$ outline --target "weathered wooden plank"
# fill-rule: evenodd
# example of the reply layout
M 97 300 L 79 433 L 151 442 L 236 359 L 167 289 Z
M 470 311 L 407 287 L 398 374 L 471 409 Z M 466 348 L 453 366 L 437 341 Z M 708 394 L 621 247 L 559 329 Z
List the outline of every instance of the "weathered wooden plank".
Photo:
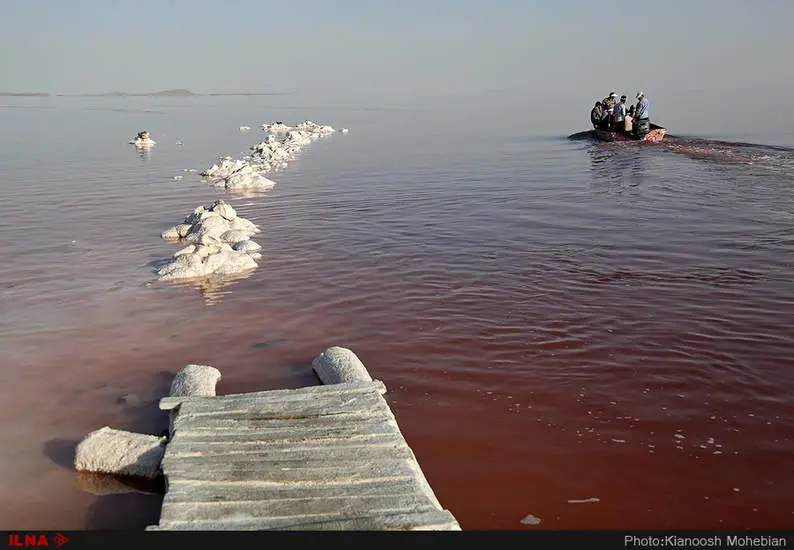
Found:
M 228 401 L 255 398 L 273 402 L 293 400 L 298 400 L 326 395 L 338 395 L 351 394 L 374 391 L 380 394 L 386 393 L 386 388 L 382 381 L 375 380 L 371 382 L 353 382 L 329 385 L 310 386 L 302 388 L 264 391 L 208 397 L 204 396 L 185 396 L 167 397 L 160 400 L 160 409 L 169 410 L 188 403 L 199 404 L 224 400 Z
M 235 473 L 244 470 L 264 476 L 289 470 L 312 469 L 340 469 L 345 468 L 352 474 L 357 473 L 357 464 L 367 464 L 369 469 L 375 465 L 387 467 L 392 460 L 414 460 L 413 452 L 406 446 L 398 447 L 375 447 L 364 450 L 341 450 L 334 452 L 323 453 L 316 449 L 305 451 L 261 453 L 239 453 L 184 456 L 165 456 L 162 462 L 162 471 L 171 478 L 182 472 L 188 473 L 182 479 L 197 479 L 189 473 L 201 468 L 218 472 L 229 471 Z M 219 475 L 216 479 L 230 479 Z
M 433 507 L 424 495 L 410 493 L 384 496 L 345 497 L 282 499 L 278 501 L 265 500 L 202 502 L 164 502 L 162 506 L 161 521 L 177 521 L 242 520 L 263 517 L 274 518 L 301 515 L 310 516 L 333 514 L 343 516 L 369 515 L 375 512 L 387 513 L 397 511 L 421 509 L 429 509 Z
M 276 463 L 267 462 L 239 463 L 220 462 L 209 467 L 204 464 L 204 460 L 194 463 L 184 459 L 171 462 L 164 461 L 163 471 L 167 479 L 182 480 L 239 481 L 267 481 L 288 483 L 298 481 L 336 481 L 407 477 L 415 474 L 415 469 L 410 463 L 413 459 L 383 459 L 371 461 L 342 461 L 332 464 L 322 461 L 283 461 Z
M 377 411 L 336 415 L 328 415 L 311 418 L 283 419 L 269 419 L 265 421 L 249 423 L 234 420 L 226 422 L 217 419 L 211 422 L 205 422 L 192 418 L 176 419 L 174 423 L 175 434 L 180 433 L 209 431 L 215 433 L 249 433 L 252 429 L 264 433 L 276 433 L 280 431 L 290 431 L 299 432 L 315 430 L 349 430 L 360 426 L 362 431 L 372 427 L 392 426 L 395 431 L 399 430 L 396 420 L 390 413 L 381 410 Z
M 214 468 L 217 464 L 224 463 L 232 465 L 239 464 L 243 467 L 250 466 L 254 467 L 262 463 L 268 463 L 274 468 L 279 467 L 283 463 L 298 463 L 309 464 L 313 462 L 320 464 L 327 464 L 348 461 L 352 464 L 357 460 L 406 459 L 413 459 L 413 454 L 406 444 L 389 444 L 387 445 L 374 445 L 362 447 L 341 447 L 324 449 L 320 447 L 314 447 L 306 449 L 280 449 L 273 451 L 258 451 L 252 452 L 228 451 L 224 453 L 170 453 L 163 458 L 161 465 L 164 472 L 169 472 L 172 465 L 177 464 L 189 467 Z
M 257 452 L 300 451 L 318 450 L 322 452 L 335 449 L 359 449 L 371 446 L 394 445 L 406 445 L 402 437 L 394 432 L 389 433 L 358 435 L 343 437 L 318 437 L 309 439 L 265 440 L 248 440 L 242 441 L 235 439 L 224 441 L 219 441 L 212 439 L 189 439 L 181 437 L 177 437 L 167 446 L 165 454 L 169 457 L 179 456 L 187 454 L 221 454 L 231 452 L 240 452 L 253 453 Z
M 261 518 L 246 520 L 161 522 L 160 526 L 152 526 L 146 530 L 188 530 L 221 531 L 231 530 L 238 531 L 265 530 L 460 530 L 458 523 L 448 510 L 428 509 L 426 510 L 402 511 L 390 513 L 366 514 L 356 517 L 341 517 L 337 515 L 317 516 L 302 516 L 275 518 Z
M 382 394 L 386 391 L 381 381 L 352 383 L 211 397 L 177 397 L 160 400 L 162 410 L 176 410 L 172 436 L 161 465 L 169 487 L 164 498 L 160 525 L 149 529 L 232 530 L 261 529 L 460 529 L 450 512 L 442 511 Z
M 287 485 L 274 483 L 246 482 L 170 481 L 163 501 L 172 502 L 204 502 L 254 500 L 270 500 L 308 498 L 335 498 L 416 493 L 423 491 L 421 484 L 414 478 L 406 477 L 387 480 L 368 480 L 357 483 L 298 483 Z
M 341 406 L 355 402 L 368 406 L 358 409 L 364 411 L 371 410 L 367 407 L 373 405 L 382 406 L 386 404 L 385 400 L 378 392 L 372 391 L 328 395 L 279 401 L 273 401 L 266 399 L 253 397 L 248 399 L 239 399 L 227 400 L 220 398 L 211 401 L 183 403 L 178 410 L 180 414 L 193 415 L 197 416 L 222 414 L 243 413 L 251 411 L 266 412 L 275 412 L 299 410 L 308 406 L 333 410 Z
M 178 432 L 170 444 L 200 444 L 205 442 L 209 445 L 216 444 L 220 445 L 237 443 L 242 444 L 262 443 L 283 444 L 304 442 L 309 443 L 316 441 L 320 443 L 324 440 L 362 440 L 370 439 L 374 441 L 389 436 L 399 434 L 393 427 L 386 425 L 381 426 L 371 426 L 360 432 L 353 427 L 346 429 L 342 427 L 332 429 L 324 428 L 313 430 L 248 430 L 244 431 L 236 430 L 195 430 Z
M 202 403 L 188 402 L 181 405 L 178 412 L 178 417 L 209 418 L 226 416 L 233 418 L 247 416 L 265 418 L 295 418 L 319 416 L 334 414 L 360 412 L 370 412 L 375 409 L 388 407 L 387 403 L 379 393 L 370 391 L 347 395 L 295 400 L 284 402 L 268 402 L 257 398 L 226 400 L 220 400 Z
M 327 433 L 329 437 L 349 435 L 358 435 L 382 433 L 400 433 L 396 423 L 388 419 L 381 418 L 369 423 L 357 422 L 347 422 L 340 418 L 333 422 L 318 422 L 315 427 L 308 423 L 291 427 L 273 426 L 268 422 L 215 422 L 204 424 L 199 423 L 182 425 L 174 429 L 174 433 L 171 441 L 175 441 L 179 436 L 190 437 L 218 436 L 229 435 L 243 438 L 248 435 L 255 434 L 260 434 L 262 440 L 289 437 L 299 438 L 316 436 Z

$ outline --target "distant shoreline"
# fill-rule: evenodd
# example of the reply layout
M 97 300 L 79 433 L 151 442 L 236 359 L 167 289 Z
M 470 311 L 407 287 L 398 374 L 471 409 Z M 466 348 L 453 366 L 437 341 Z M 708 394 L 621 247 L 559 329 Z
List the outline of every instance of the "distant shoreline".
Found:
M 292 92 L 239 91 L 198 93 L 185 89 L 171 89 L 153 92 L 120 92 L 90 93 L 59 93 L 54 95 L 58 97 L 177 97 L 238 96 L 258 96 L 281 95 L 288 95 Z M 45 92 L 0 92 L 0 97 L 51 97 L 52 94 Z
M 49 97 L 51 94 L 44 92 L 0 92 L 0 97 Z

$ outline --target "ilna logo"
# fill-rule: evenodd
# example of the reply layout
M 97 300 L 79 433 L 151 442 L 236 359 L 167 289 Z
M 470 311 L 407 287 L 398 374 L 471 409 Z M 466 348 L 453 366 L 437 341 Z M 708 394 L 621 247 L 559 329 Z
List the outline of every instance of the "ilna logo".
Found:
M 9 547 L 48 547 L 52 545 L 57 548 L 62 546 L 67 543 L 70 539 L 58 532 L 48 540 L 47 536 L 43 534 L 27 534 L 13 533 L 9 534 L 8 543 Z

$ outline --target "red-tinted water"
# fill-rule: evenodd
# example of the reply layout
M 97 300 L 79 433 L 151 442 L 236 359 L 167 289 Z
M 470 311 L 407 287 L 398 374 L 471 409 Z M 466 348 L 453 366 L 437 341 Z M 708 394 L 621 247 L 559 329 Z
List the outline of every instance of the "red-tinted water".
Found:
M 21 131 L 6 151 L 6 202 L 0 225 L 4 240 L 0 329 L 3 422 L 0 527 L 10 529 L 141 528 L 158 520 L 159 496 L 137 493 L 98 496 L 91 480 L 73 473 L 71 463 L 75 441 L 102 425 L 157 434 L 168 424 L 156 406 L 177 370 L 188 363 L 212 364 L 223 372 L 219 394 L 315 384 L 310 359 L 330 345 L 350 347 L 388 388 L 387 398 L 435 493 L 466 529 L 709 529 L 786 528 L 794 523 L 794 422 L 792 348 L 794 339 L 791 153 L 774 149 L 732 152 L 752 155 L 752 165 L 686 153 L 710 148 L 707 142 L 657 149 L 548 140 L 520 130 L 454 134 L 455 122 L 443 120 L 422 135 L 400 129 L 406 114 L 364 112 L 208 105 L 166 105 L 111 113 L 58 104 L 46 113 L 49 140 L 59 146 L 46 158 L 29 153 L 46 126 L 36 111 L 7 111 Z M 220 288 L 152 284 L 151 263 L 177 250 L 158 235 L 196 207 L 220 196 L 262 228 L 263 260 L 254 275 Z M 352 129 L 311 145 L 276 179 L 277 188 L 263 196 L 239 197 L 208 188 L 182 169 L 207 167 L 217 155 L 236 154 L 260 136 L 237 134 L 237 125 L 286 120 L 285 112 Z M 124 144 L 140 127 L 147 127 L 159 145 L 141 158 Z M 77 119 L 86 127 L 83 143 L 68 141 L 69 130 Z M 542 519 L 536 526 L 519 522 L 529 513 Z

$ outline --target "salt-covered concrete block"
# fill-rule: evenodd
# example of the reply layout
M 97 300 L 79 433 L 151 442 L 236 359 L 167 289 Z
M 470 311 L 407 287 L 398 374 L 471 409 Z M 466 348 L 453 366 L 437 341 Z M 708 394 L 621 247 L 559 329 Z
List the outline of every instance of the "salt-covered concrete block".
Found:
M 161 437 L 112 429 L 108 427 L 104 427 L 87 435 L 77 446 L 74 466 L 79 471 L 84 471 L 149 478 L 156 478 L 160 473 L 160 465 L 165 449 L 166 439 Z
M 314 358 L 311 366 L 317 375 L 324 384 L 333 384 L 357 381 L 373 381 L 366 368 L 354 352 L 346 348 L 335 346 L 327 349 Z
M 181 396 L 216 396 L 216 386 L 221 377 L 220 371 L 212 366 L 189 364 L 179 371 L 172 382 L 169 394 L 170 397 Z

